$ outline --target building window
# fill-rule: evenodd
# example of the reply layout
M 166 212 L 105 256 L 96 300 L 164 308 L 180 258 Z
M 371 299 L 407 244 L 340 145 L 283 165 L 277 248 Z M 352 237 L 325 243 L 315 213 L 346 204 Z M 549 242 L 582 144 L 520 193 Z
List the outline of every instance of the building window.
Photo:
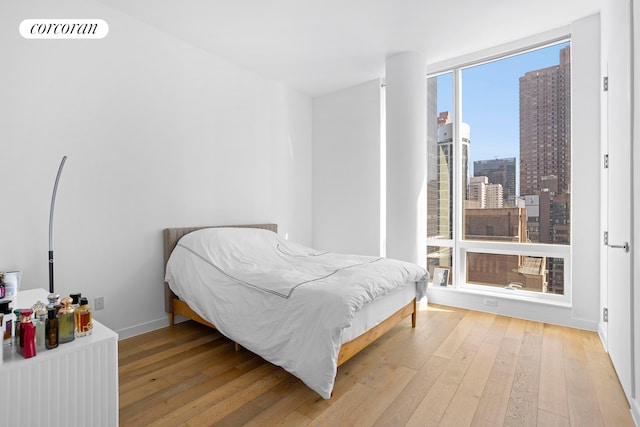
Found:
M 570 273 L 571 141 L 571 82 L 570 41 L 564 40 L 543 47 L 476 64 L 462 66 L 428 77 L 427 262 L 430 272 L 437 267 L 451 267 L 454 287 L 526 295 L 538 298 L 567 299 Z

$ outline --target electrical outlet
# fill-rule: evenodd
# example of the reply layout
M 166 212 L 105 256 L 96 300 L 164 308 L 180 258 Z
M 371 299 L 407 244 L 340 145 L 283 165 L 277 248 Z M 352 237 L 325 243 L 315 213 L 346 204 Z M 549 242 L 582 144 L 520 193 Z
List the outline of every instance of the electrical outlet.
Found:
M 489 306 L 497 306 L 498 304 L 496 299 L 484 299 L 484 305 Z
M 96 297 L 94 300 L 94 309 L 96 310 L 100 310 L 104 309 L 104 297 Z

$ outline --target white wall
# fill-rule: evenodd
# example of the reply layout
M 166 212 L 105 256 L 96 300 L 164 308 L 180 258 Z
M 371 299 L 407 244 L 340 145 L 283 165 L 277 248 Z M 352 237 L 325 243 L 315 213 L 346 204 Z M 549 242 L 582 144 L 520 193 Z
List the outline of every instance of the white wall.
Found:
M 53 2 L 3 2 L 0 6 L 0 45 L 2 53 L 0 111 L 0 193 L 3 200 L 0 217 L 0 270 L 22 269 L 24 289 L 48 287 L 47 259 L 49 206 L 55 175 L 62 155 L 69 157 L 61 178 L 55 212 L 54 235 L 56 292 L 65 294 L 78 290 L 91 299 L 104 295 L 106 308 L 95 313 L 97 319 L 126 336 L 167 325 L 163 307 L 162 228 L 177 226 L 277 222 L 281 233 L 302 244 L 311 244 L 311 98 L 251 73 L 96 2 L 67 0 Z M 107 21 L 111 30 L 104 40 L 24 40 L 18 33 L 18 24 L 25 18 L 100 18 Z
M 571 59 L 572 75 L 572 203 L 571 209 L 572 277 L 572 318 L 596 324 L 600 319 L 600 251 L 602 240 L 600 229 L 600 172 L 602 165 L 600 138 L 600 96 L 601 90 L 600 63 L 600 15 L 593 15 L 572 23 Z
M 381 222 L 381 110 L 381 80 L 372 81 L 313 99 L 313 244 L 315 248 L 337 252 L 376 255 L 380 255 L 382 237 Z
M 633 15 L 633 73 L 633 127 L 633 165 L 640 165 L 640 5 L 632 1 Z M 633 322 L 632 328 L 634 336 L 634 352 L 635 394 L 630 402 L 633 416 L 637 426 L 640 422 L 640 313 L 636 310 L 632 312 Z M 633 240 L 636 245 L 640 242 L 640 171 L 634 167 L 633 178 L 633 208 L 634 216 L 633 221 L 634 233 Z M 640 250 L 633 248 L 633 287 L 634 307 L 640 307 L 640 271 L 634 267 L 640 266 Z

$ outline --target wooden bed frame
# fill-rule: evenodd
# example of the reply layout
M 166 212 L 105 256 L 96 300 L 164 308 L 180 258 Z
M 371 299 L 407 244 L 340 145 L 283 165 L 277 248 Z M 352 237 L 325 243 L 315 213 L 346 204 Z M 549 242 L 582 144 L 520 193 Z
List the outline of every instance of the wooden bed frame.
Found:
M 416 318 L 417 310 L 415 297 L 410 303 L 403 307 L 384 321 L 356 338 L 342 345 L 338 356 L 337 365 L 341 365 L 395 326 L 406 317 L 411 316 L 412 327 L 416 328 Z M 251 224 L 247 225 L 214 226 L 194 227 L 168 228 L 163 230 L 164 250 L 164 264 L 165 270 L 170 255 L 181 237 L 194 231 L 205 228 L 233 227 L 242 228 L 253 228 L 266 229 L 277 233 L 277 224 Z M 165 292 L 165 310 L 168 314 L 170 327 L 174 325 L 175 315 L 181 315 L 210 327 L 215 328 L 213 324 L 204 319 L 191 309 L 187 303 L 179 299 L 165 282 L 164 286 Z M 235 350 L 240 350 L 237 342 Z

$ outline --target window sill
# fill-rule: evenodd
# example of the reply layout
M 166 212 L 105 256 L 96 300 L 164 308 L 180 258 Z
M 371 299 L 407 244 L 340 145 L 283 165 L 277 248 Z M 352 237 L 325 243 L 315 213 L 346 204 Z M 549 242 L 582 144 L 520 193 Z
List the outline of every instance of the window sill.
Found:
M 453 287 L 454 286 L 436 286 L 428 285 L 427 294 L 434 293 L 457 293 L 467 295 L 474 295 L 480 297 L 484 297 L 497 300 L 508 300 L 513 301 L 533 303 L 563 308 L 572 308 L 572 303 L 565 301 L 559 301 L 546 298 L 538 298 L 528 295 L 524 295 L 517 290 L 510 293 L 485 291 L 473 289 Z M 494 307 L 490 304 L 487 304 L 485 300 L 485 305 L 488 307 Z

